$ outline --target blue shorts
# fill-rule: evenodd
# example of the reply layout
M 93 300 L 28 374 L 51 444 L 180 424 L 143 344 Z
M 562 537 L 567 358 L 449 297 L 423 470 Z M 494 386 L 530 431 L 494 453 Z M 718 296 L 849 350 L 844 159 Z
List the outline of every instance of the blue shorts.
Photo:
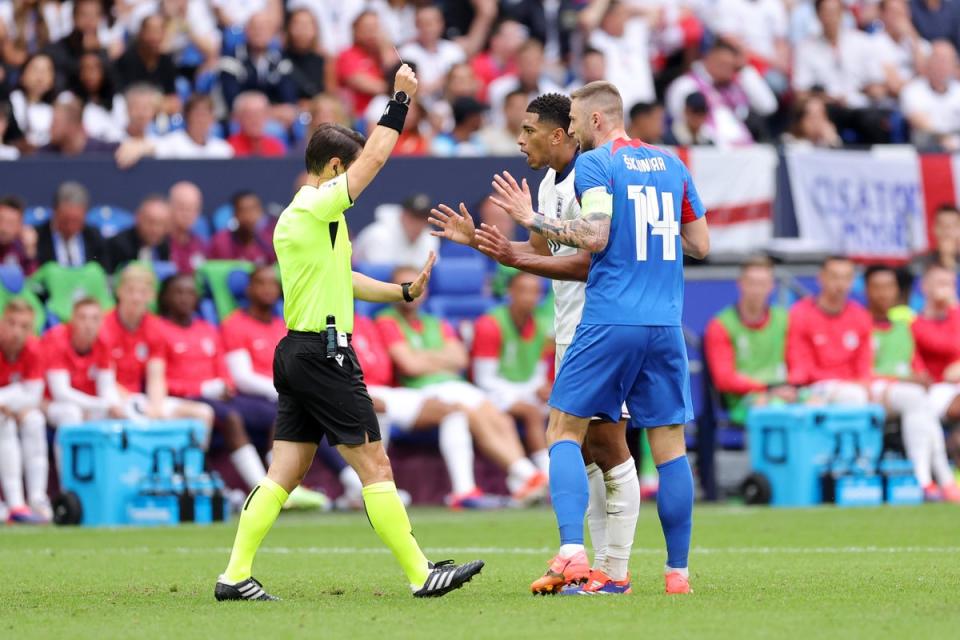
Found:
M 559 370 L 549 402 L 551 407 L 572 415 L 587 418 L 596 416 L 615 422 L 619 421 L 624 400 L 636 427 L 649 428 L 685 423 L 693 419 L 686 348 L 681 326 L 592 325 L 580 324 Z

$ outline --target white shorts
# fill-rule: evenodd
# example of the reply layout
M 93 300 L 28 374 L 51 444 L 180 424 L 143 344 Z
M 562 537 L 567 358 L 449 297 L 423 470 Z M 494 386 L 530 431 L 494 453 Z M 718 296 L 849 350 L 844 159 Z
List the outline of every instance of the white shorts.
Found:
M 100 420 L 105 419 L 108 413 L 104 410 L 84 410 L 80 407 L 72 403 L 66 402 L 51 401 L 46 408 L 46 416 L 48 421 L 52 426 L 57 427 L 67 424 L 73 424 L 87 421 Z
M 426 398 L 433 398 L 451 404 L 459 404 L 471 410 L 476 409 L 487 401 L 487 396 L 481 389 L 467 382 L 457 380 L 432 384 L 422 388 L 421 390 Z
M 382 400 L 386 406 L 386 416 L 390 425 L 404 431 L 408 431 L 412 429 L 422 410 L 423 405 L 427 397 L 422 390 L 382 386 L 369 386 L 368 391 L 372 397 Z
M 543 404 L 536 392 L 523 385 L 518 384 L 516 387 L 508 387 L 497 391 L 497 393 L 488 393 L 489 400 L 499 409 L 504 412 L 509 412 L 510 408 L 519 403 L 525 403 L 537 406 L 541 406 Z
M 561 365 L 566 352 L 571 344 L 555 344 L 555 369 L 554 376 L 558 375 L 560 370 Z M 625 402 L 624 401 L 621 411 L 621 420 L 625 420 L 629 422 L 631 418 L 630 414 Z M 593 419 L 600 421 L 599 417 Z
M 808 388 L 812 396 L 827 403 L 860 406 L 868 403 L 869 399 L 867 390 L 860 384 L 844 380 L 825 380 L 812 384 Z
M 930 387 L 928 394 L 929 404 L 931 408 L 940 419 L 944 418 L 946 413 L 953 401 L 960 393 L 960 385 L 952 383 L 939 383 Z
M 126 404 L 126 410 L 128 417 L 135 419 L 144 417 L 149 403 L 148 397 L 144 394 L 138 393 L 129 395 Z M 164 399 L 162 407 L 162 419 L 169 419 L 173 417 L 181 406 L 193 401 L 169 396 Z

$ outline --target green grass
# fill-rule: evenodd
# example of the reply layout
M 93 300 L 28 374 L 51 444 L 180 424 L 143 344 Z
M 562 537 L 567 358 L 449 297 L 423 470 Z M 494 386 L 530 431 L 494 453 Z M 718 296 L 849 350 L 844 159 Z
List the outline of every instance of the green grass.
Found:
M 438 510 L 415 510 L 411 513 L 417 535 L 433 559 L 482 557 L 488 563 L 482 574 L 465 588 L 438 600 L 413 600 L 390 556 L 384 553 L 362 514 L 283 515 L 259 555 L 254 572 L 283 603 L 217 603 L 212 599 L 213 581 L 225 565 L 235 525 L 144 530 L 6 529 L 0 531 L 0 638 L 242 638 L 271 640 L 294 637 L 337 638 L 635 638 L 955 638 L 960 624 L 960 511 L 950 505 L 862 510 L 773 510 L 699 506 L 696 516 L 691 564 L 694 596 L 667 598 L 662 593 L 662 539 L 654 508 L 648 505 L 642 510 L 632 565 L 634 594 L 626 597 L 532 597 L 527 590 L 530 581 L 542 572 L 557 540 L 550 511 L 454 514 Z

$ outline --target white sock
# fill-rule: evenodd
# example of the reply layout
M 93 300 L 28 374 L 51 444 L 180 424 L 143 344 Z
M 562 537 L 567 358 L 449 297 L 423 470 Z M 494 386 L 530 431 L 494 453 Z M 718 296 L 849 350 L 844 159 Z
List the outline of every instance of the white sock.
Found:
M 936 421 L 936 426 L 939 430 L 939 422 L 922 406 L 917 409 L 910 410 L 903 413 L 901 418 L 902 434 L 906 455 L 913 465 L 915 475 L 921 487 L 925 487 L 932 482 L 931 469 L 931 460 L 932 448 L 930 428 L 931 417 Z
M 930 450 L 930 455 L 933 476 L 940 487 L 952 486 L 956 482 L 952 472 L 946 451 L 945 438 L 939 419 L 937 419 L 931 426 L 931 432 L 928 439 Z
M 620 581 L 627 577 L 629 561 L 640 507 L 640 488 L 634 460 L 631 456 L 624 462 L 603 474 L 606 490 L 606 528 L 607 542 L 605 571 L 613 580 Z
M 13 418 L 0 417 L 0 482 L 8 508 L 12 510 L 25 506 L 23 483 L 23 475 L 20 444 L 17 434 L 17 425 Z
M 245 483 L 251 489 L 256 486 L 266 475 L 266 471 L 260 458 L 254 446 L 250 442 L 237 449 L 230 454 L 231 461 Z
M 380 429 L 382 443 L 384 451 L 388 450 L 391 432 L 391 423 L 386 413 L 377 414 L 377 418 Z
M 546 474 L 549 474 L 549 452 L 547 448 L 531 453 L 530 458 L 537 468 Z
M 664 574 L 675 573 L 679 573 L 686 578 L 689 578 L 689 573 L 688 568 L 684 567 L 685 568 L 672 568 L 665 564 Z
M 459 411 L 448 415 L 441 422 L 439 428 L 439 449 L 446 465 L 452 488 L 452 493 L 457 496 L 469 493 L 476 489 L 474 469 L 474 451 L 467 416 Z
M 580 544 L 563 544 L 560 548 L 559 553 L 560 557 L 565 558 L 569 558 L 580 552 L 584 552 L 584 545 Z
M 21 440 L 26 483 L 26 493 L 30 504 L 43 503 L 49 500 L 47 495 L 49 471 L 49 459 L 45 416 L 38 410 L 32 410 L 25 415 L 21 421 Z
M 339 479 L 344 490 L 344 494 L 351 499 L 362 499 L 362 483 L 356 471 L 348 465 L 339 473 Z
M 591 541 L 594 551 L 593 567 L 600 568 L 604 566 L 607 552 L 607 516 L 606 487 L 602 471 L 596 463 L 592 463 L 586 466 L 589 490 L 589 499 L 587 515 L 587 523 Z
M 517 493 L 531 477 L 537 473 L 537 469 L 529 459 L 525 458 L 521 458 L 510 464 L 508 469 L 506 482 L 507 486 L 511 493 Z

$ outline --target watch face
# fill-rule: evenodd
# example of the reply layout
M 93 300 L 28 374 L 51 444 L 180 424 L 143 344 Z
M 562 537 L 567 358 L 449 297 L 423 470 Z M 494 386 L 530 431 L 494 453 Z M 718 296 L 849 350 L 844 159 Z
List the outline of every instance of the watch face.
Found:
M 394 99 L 400 103 L 405 104 L 409 102 L 409 96 L 403 91 L 399 91 L 395 93 Z

